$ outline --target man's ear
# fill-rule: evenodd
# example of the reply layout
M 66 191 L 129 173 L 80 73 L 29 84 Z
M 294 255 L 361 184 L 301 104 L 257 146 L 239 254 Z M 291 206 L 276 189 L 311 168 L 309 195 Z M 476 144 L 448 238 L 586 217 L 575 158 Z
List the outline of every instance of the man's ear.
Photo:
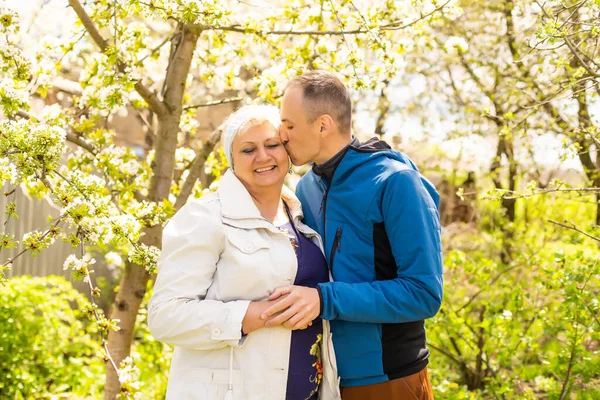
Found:
M 320 133 L 323 134 L 330 133 L 332 129 L 334 126 L 333 120 L 329 115 L 325 114 L 320 117 Z

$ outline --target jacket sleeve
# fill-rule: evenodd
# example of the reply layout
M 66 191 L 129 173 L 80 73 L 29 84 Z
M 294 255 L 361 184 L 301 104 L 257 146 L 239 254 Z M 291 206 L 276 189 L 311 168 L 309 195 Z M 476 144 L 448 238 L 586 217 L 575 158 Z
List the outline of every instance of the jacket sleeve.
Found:
M 225 236 L 220 221 L 209 210 L 206 205 L 199 202 L 193 202 L 186 204 L 172 219 L 163 230 L 162 250 L 158 263 L 158 273 L 148 309 L 148 327 L 153 336 L 160 341 L 194 350 L 206 350 L 222 348 L 228 346 L 241 346 L 246 339 L 241 336 L 242 321 L 246 313 L 250 301 L 234 301 L 224 302 L 205 298 L 208 290 L 212 283 L 217 263 L 224 246 Z
M 437 313 L 441 304 L 443 287 L 443 270 L 441 248 L 441 231 L 438 212 L 434 201 L 421 180 L 419 172 L 412 170 L 394 172 L 387 180 L 380 198 L 382 203 L 372 206 L 380 206 L 386 231 L 397 268 L 397 276 L 393 279 L 359 283 L 330 282 L 319 284 L 322 300 L 322 317 L 328 320 L 337 319 L 357 322 L 374 323 L 401 323 L 417 321 L 432 317 Z

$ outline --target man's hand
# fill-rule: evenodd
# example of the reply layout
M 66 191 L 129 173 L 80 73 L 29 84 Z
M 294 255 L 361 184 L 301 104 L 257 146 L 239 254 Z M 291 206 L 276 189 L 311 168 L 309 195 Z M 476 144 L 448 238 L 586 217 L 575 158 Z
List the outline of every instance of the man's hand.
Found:
M 319 316 L 320 310 L 320 298 L 317 289 L 300 286 L 287 286 L 276 289 L 270 296 L 268 301 L 272 301 L 282 296 L 287 295 L 284 299 L 271 306 L 262 313 L 261 317 L 265 321 L 265 327 L 273 326 L 283 324 L 284 327 L 292 330 L 303 329 L 312 324 L 312 321 Z

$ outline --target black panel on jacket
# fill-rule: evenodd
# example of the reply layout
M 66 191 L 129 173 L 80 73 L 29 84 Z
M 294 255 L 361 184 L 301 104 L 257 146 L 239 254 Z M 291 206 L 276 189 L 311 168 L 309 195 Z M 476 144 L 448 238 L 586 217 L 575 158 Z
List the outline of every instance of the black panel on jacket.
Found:
M 424 320 L 406 323 L 382 323 L 382 359 L 384 371 L 390 380 L 411 375 L 420 371 L 428 364 L 429 351 L 426 346 L 426 340 Z M 398 271 L 384 223 L 382 222 L 373 224 L 373 234 L 375 273 L 377 280 L 390 280 L 398 277 Z

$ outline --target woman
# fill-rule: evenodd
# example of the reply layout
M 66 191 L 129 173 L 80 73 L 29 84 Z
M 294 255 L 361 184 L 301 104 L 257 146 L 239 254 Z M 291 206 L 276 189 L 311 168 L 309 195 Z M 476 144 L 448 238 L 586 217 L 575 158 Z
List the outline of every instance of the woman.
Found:
M 278 300 L 266 301 L 277 287 L 292 284 L 312 286 L 329 279 L 319 235 L 302 223 L 301 206 L 294 194 L 282 184 L 291 164 L 279 137 L 279 114 L 276 106 L 244 106 L 229 117 L 224 128 L 224 149 L 231 168 L 222 178 L 217 191 L 185 205 L 165 227 L 158 274 L 150 304 L 148 319 L 150 331 L 156 339 L 175 345 L 167 392 L 167 399 L 300 399 L 340 399 L 337 372 L 328 322 L 318 319 L 304 329 L 291 331 L 281 326 L 265 328 L 260 314 Z

